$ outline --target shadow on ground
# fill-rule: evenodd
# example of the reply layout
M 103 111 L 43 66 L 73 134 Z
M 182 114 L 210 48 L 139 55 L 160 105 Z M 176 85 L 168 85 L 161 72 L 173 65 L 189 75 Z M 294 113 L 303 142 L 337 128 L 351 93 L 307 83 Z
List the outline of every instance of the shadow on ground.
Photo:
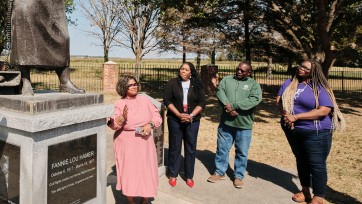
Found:
M 268 165 L 251 160 L 248 160 L 248 164 L 247 171 L 249 176 L 262 179 L 273 183 L 291 192 L 298 192 L 298 188 L 293 181 L 296 177 L 295 175 Z M 208 171 L 210 175 L 214 173 L 215 167 L 214 161 L 215 153 L 208 150 L 197 150 L 196 157 L 205 167 Z M 234 175 L 233 177 L 234 172 L 232 168 L 231 168 L 229 164 L 226 174 L 229 179 L 233 181 Z M 184 164 L 182 159 L 180 167 L 180 175 L 182 179 L 185 179 L 183 175 L 183 166 Z M 166 147 L 165 151 L 165 155 L 167 155 L 168 150 Z M 167 166 L 167 158 L 165 158 L 165 166 Z M 232 159 L 234 158 L 229 158 Z
M 270 182 L 285 189 L 293 194 L 299 191 L 298 186 L 292 180 L 297 179 L 297 175 L 279 169 L 272 166 L 255 161 L 251 160 L 248 160 L 248 166 L 247 168 L 248 176 L 265 180 Z M 327 186 L 327 200 L 331 203 L 341 204 L 352 203 L 361 203 L 357 199 L 352 197 L 348 195 L 337 191 Z M 215 153 L 208 150 L 197 150 L 196 159 L 200 161 L 206 168 L 210 175 L 214 173 L 215 167 L 214 161 Z M 185 180 L 184 173 L 184 160 L 182 156 L 179 174 L 182 179 Z M 229 164 L 226 174 L 230 180 L 233 180 L 233 175 L 234 171 Z M 168 164 L 167 160 L 168 148 L 164 149 L 165 154 L 165 158 L 164 163 L 166 167 Z
M 248 160 L 248 166 L 247 168 L 248 176 L 265 180 L 270 182 L 285 189 L 293 194 L 299 191 L 298 187 L 296 185 L 292 180 L 296 178 L 296 175 L 290 173 L 279 169 L 272 166 L 255 161 L 251 160 Z M 344 193 L 339 192 L 327 186 L 327 193 L 326 198 L 330 203 L 341 204 L 351 203 L 362 204 L 357 199 L 350 196 Z M 112 172 L 108 174 L 107 179 L 107 187 L 111 185 L 112 192 L 115 200 L 115 204 L 121 204 L 128 203 L 126 196 L 123 195 L 121 191 L 116 190 L 116 168 L 114 165 L 112 168 Z M 215 168 L 214 161 L 215 153 L 208 150 L 197 150 L 196 159 L 200 161 L 206 168 L 210 175 L 214 173 Z M 180 165 L 179 175 L 181 179 L 185 180 L 184 171 L 184 161 L 183 156 Z M 233 170 L 229 165 L 226 173 L 230 180 L 233 180 Z M 165 158 L 164 163 L 166 167 L 168 164 L 167 160 L 168 148 L 164 149 L 165 154 Z M 140 197 L 136 199 L 140 202 Z M 149 201 L 152 202 L 152 199 Z
M 268 165 L 251 160 L 248 160 L 248 164 L 247 168 L 248 176 L 259 178 L 264 180 L 269 181 L 291 192 L 297 192 L 298 189 L 293 180 L 296 176 L 295 175 Z M 210 174 L 213 174 L 215 169 L 214 161 L 215 153 L 207 150 L 197 151 L 197 159 L 201 161 L 205 167 L 206 167 Z M 233 181 L 233 175 L 234 171 L 229 165 L 226 173 L 229 178 Z M 228 159 L 233 159 L 232 157 Z
M 115 204 L 121 204 L 128 203 L 127 197 L 122 194 L 122 191 L 120 191 L 116 190 L 117 175 L 116 172 L 116 167 L 115 165 L 110 168 L 112 168 L 112 172 L 109 173 L 107 177 L 107 187 L 110 186 L 111 186 L 112 192 L 113 195 L 115 200 Z
M 330 202 L 330 203 L 339 204 L 362 204 L 362 202 L 359 201 L 355 198 L 348 195 L 347 194 L 336 191 L 330 187 L 328 186 L 327 185 L 326 200 Z

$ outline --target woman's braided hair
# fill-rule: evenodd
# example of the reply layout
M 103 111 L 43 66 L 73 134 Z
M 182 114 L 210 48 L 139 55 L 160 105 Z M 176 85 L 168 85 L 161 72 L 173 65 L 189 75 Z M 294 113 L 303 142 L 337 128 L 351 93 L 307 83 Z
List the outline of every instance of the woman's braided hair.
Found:
M 326 91 L 330 98 L 333 104 L 332 119 L 332 130 L 344 130 L 346 125 L 345 120 L 338 106 L 333 92 L 329 85 L 327 80 L 322 71 L 322 68 L 320 64 L 314 60 L 306 60 L 305 62 L 311 62 L 311 73 L 310 71 L 312 87 L 316 104 L 315 110 L 319 107 L 318 98 L 319 96 L 318 85 L 322 86 Z M 290 114 L 294 114 L 294 96 L 296 92 L 298 86 L 299 78 L 298 72 L 297 71 L 295 75 L 294 75 L 291 83 L 286 89 L 282 96 L 282 100 L 283 108 L 286 112 Z

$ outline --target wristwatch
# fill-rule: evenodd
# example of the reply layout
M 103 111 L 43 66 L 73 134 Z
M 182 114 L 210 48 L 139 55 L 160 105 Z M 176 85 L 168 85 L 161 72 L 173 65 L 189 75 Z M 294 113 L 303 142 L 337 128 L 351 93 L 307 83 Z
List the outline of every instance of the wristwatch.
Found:
M 152 129 L 153 129 L 155 125 L 154 124 L 152 121 L 148 123 L 150 124 L 150 125 Z
M 192 120 L 195 116 L 191 113 L 190 115 L 192 118 Z

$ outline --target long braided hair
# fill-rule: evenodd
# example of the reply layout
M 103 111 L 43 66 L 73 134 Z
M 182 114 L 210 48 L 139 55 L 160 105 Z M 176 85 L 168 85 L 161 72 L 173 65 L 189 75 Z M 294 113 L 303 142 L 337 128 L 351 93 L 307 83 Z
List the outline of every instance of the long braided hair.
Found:
M 332 102 L 334 107 L 332 111 L 332 130 L 344 130 L 346 126 L 345 120 L 338 106 L 333 92 L 329 85 L 328 81 L 324 75 L 320 64 L 314 60 L 306 60 L 305 62 L 311 62 L 311 68 L 310 72 L 312 88 L 314 96 L 316 103 L 315 109 L 319 108 L 318 96 L 319 98 L 319 93 L 318 86 L 322 86 L 326 91 L 330 98 Z M 297 71 L 294 76 L 290 85 L 286 89 L 282 96 L 282 100 L 283 108 L 287 113 L 294 115 L 294 95 L 295 95 L 300 77 L 299 76 Z M 319 120 L 314 120 L 316 127 L 318 127 Z

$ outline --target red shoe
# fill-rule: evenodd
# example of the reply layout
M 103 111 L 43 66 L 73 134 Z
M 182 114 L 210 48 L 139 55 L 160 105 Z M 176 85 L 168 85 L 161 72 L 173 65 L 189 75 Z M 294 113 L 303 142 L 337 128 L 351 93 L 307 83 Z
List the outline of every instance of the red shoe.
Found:
M 186 183 L 190 188 L 193 188 L 194 187 L 194 183 L 193 179 L 188 179 L 187 178 Z
M 169 177 L 169 183 L 173 188 L 176 184 L 176 180 L 177 182 L 176 178 L 172 177 Z

